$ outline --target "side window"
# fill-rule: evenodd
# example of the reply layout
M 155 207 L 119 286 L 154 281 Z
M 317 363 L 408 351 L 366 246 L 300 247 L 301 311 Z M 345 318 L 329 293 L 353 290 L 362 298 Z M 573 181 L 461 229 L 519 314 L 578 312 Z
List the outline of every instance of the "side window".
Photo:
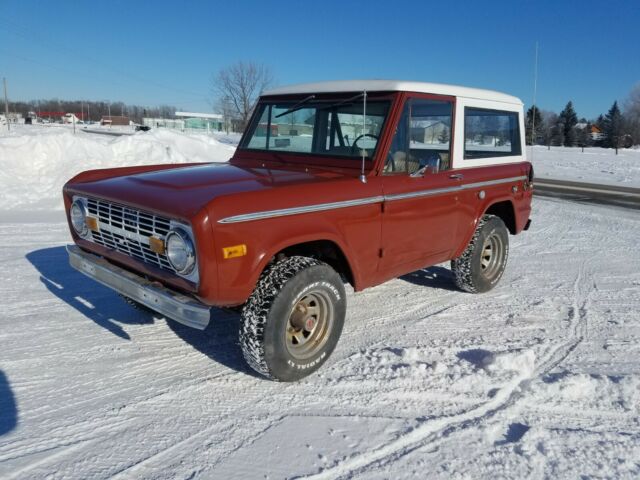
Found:
M 465 107 L 465 138 L 464 159 L 475 159 L 506 156 L 515 156 L 521 154 L 521 148 L 518 112 L 513 112 Z
M 401 173 L 412 174 L 422 169 L 426 174 L 449 169 L 451 153 L 451 136 L 452 102 L 426 99 L 412 98 L 406 102 L 387 156 L 384 170 L 385 174 Z

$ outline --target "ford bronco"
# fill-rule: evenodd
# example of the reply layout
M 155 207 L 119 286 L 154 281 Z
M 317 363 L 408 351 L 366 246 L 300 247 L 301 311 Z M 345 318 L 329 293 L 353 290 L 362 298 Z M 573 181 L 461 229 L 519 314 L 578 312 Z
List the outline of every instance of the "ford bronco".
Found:
M 69 226 L 75 245 L 67 246 L 72 267 L 123 295 L 130 302 L 155 310 L 166 317 L 198 329 L 206 328 L 214 307 L 241 307 L 239 342 L 248 365 L 268 378 L 292 382 L 318 369 L 330 356 L 342 331 L 346 308 L 345 282 L 359 291 L 407 273 L 450 260 L 456 285 L 465 292 L 486 292 L 497 284 L 505 269 L 509 248 L 509 237 L 529 228 L 533 172 L 524 155 L 523 105 L 519 98 L 491 91 L 430 83 L 372 80 L 304 84 L 270 90 L 262 95 L 236 151 L 228 163 L 140 166 L 83 172 L 67 182 L 63 192 Z

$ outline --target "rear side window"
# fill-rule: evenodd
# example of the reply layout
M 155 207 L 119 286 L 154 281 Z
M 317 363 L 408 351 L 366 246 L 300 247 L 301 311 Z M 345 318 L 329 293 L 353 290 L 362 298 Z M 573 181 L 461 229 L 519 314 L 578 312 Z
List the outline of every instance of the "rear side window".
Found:
M 465 138 L 464 159 L 479 159 L 484 158 L 521 155 L 521 145 L 518 113 L 516 112 L 465 107 Z

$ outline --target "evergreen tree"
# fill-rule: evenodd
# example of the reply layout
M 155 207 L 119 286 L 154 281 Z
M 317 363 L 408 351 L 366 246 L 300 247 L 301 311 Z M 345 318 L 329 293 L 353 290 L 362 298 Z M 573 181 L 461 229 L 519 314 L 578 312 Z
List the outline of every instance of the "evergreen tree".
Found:
M 615 148 L 617 155 L 623 134 L 623 120 L 621 112 L 616 101 L 609 110 L 604 119 L 603 132 L 605 135 L 604 146 L 610 148 Z
M 529 145 L 533 145 L 537 143 L 538 138 L 543 130 L 543 126 L 542 117 L 538 108 L 534 105 L 528 109 L 526 116 L 526 124 L 525 128 L 526 132 L 526 143 Z M 535 127 L 535 133 L 533 130 Z
M 447 144 L 449 141 L 449 128 L 445 125 L 441 131 L 438 138 L 439 143 L 443 144 Z
M 551 130 L 551 144 L 554 146 L 560 146 L 565 145 L 565 126 L 563 122 L 559 118 Z
M 562 112 L 560 113 L 559 118 L 560 121 L 563 125 L 563 142 L 564 146 L 573 146 L 575 142 L 575 135 L 573 130 L 575 126 L 578 122 L 576 113 L 574 109 L 571 101 L 569 101 Z

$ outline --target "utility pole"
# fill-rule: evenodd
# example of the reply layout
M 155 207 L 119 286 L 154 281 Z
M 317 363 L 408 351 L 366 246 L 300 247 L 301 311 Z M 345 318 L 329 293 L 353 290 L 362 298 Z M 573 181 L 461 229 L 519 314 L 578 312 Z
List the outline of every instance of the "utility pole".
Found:
M 7 78 L 3 77 L 4 90 L 5 108 L 5 118 L 7 123 L 7 127 L 9 131 L 10 130 L 9 111 L 8 107 L 7 90 L 6 79 Z

